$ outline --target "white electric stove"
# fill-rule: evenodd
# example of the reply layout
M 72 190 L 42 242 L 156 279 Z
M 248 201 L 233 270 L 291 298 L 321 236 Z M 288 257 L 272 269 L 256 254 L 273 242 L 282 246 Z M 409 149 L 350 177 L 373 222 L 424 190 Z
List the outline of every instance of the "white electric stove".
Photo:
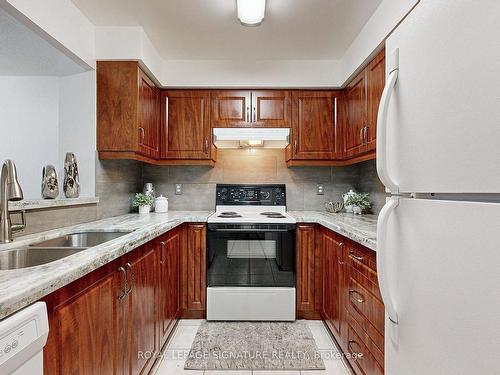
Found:
M 216 212 L 208 218 L 207 247 L 207 320 L 240 320 L 291 321 L 295 320 L 295 219 L 286 213 L 286 185 L 216 185 Z

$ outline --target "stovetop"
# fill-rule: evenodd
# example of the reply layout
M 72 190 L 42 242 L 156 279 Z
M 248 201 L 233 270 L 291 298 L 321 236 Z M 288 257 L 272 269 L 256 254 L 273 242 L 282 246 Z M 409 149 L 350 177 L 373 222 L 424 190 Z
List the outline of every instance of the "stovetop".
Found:
M 262 185 L 234 185 L 218 184 L 216 187 L 216 212 L 208 218 L 208 223 L 295 223 L 295 219 L 286 213 L 286 188 L 284 184 Z

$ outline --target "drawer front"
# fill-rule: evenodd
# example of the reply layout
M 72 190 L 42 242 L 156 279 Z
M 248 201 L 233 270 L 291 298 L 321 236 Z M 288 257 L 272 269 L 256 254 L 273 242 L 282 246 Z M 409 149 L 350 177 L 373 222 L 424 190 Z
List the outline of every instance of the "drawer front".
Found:
M 379 347 L 369 336 L 362 328 L 359 324 L 353 317 L 350 313 L 347 313 L 346 319 L 347 319 L 348 328 L 352 329 L 361 340 L 363 344 L 374 358 L 380 367 L 383 368 L 384 366 L 384 352 Z
M 347 339 L 348 341 L 348 352 L 349 354 L 348 359 L 357 374 L 364 375 L 384 375 L 384 370 L 378 363 L 361 338 L 352 327 L 351 325 L 348 325 Z
M 348 311 L 377 345 L 382 351 L 384 347 L 384 334 L 385 312 L 382 302 L 379 300 L 356 280 L 356 274 L 351 271 L 351 274 L 349 278 L 348 287 Z

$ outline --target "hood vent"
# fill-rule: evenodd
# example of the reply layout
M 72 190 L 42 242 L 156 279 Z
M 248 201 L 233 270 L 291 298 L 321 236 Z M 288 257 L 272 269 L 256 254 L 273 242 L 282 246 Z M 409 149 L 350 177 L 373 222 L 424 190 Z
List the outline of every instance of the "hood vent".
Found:
M 289 142 L 290 128 L 213 128 L 213 134 L 214 144 L 219 148 L 242 148 L 253 147 L 276 148 L 285 148 Z

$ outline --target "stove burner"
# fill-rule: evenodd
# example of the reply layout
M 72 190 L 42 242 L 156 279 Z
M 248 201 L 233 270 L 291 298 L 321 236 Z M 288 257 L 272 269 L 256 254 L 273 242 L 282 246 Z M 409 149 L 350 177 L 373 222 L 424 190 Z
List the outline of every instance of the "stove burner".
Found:
M 281 213 L 277 212 L 262 212 L 261 215 L 267 215 L 265 216 L 272 215 L 281 215 Z
M 286 216 L 279 214 L 277 215 L 267 215 L 268 218 L 286 218 Z
M 243 217 L 240 215 L 236 212 L 222 212 L 216 217 L 225 218 L 236 218 Z

